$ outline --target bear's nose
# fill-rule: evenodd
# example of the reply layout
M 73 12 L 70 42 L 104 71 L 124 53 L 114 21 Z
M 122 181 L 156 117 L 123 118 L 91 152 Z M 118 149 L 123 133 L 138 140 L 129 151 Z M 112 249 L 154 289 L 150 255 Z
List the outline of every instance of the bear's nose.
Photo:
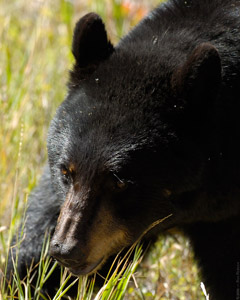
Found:
M 81 250 L 80 252 L 80 247 L 79 247 L 74 243 L 69 243 L 71 242 L 66 243 L 62 243 L 57 240 L 53 239 L 50 244 L 50 255 L 52 256 L 57 260 L 58 260 L 63 263 L 67 261 L 78 261 L 83 260 L 85 256 L 83 254 Z

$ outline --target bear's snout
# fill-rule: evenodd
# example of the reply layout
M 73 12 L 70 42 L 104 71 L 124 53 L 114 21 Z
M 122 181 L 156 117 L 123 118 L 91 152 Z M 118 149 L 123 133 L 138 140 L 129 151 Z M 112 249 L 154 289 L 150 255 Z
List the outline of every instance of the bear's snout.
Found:
M 83 255 L 85 254 L 80 250 L 80 247 L 78 247 L 74 244 L 63 244 L 55 238 L 53 238 L 50 245 L 50 255 L 54 257 L 59 263 L 65 267 L 67 267 L 72 274 L 77 276 L 81 275 L 85 275 L 90 273 L 96 270 L 103 263 L 104 259 L 104 256 L 99 259 L 93 262 L 89 262 L 87 259 L 87 255 Z
M 68 241 L 67 243 L 63 243 L 59 240 L 57 238 L 53 238 L 50 244 L 50 255 L 52 256 L 61 263 L 65 266 L 68 267 L 75 263 L 79 263 L 85 259 L 86 255 L 82 252 L 80 248 L 76 243 Z

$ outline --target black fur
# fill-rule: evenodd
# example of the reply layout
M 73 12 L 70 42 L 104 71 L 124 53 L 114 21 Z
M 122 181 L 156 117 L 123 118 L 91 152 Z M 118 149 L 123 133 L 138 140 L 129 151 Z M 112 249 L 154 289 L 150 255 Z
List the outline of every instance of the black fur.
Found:
M 190 238 L 203 275 L 203 279 L 212 300 L 237 299 L 237 267 L 240 261 L 240 134 L 239 130 L 240 92 L 240 0 L 171 0 L 155 10 L 113 48 L 108 40 L 101 20 L 94 13 L 87 16 L 89 27 L 85 27 L 85 19 L 80 20 L 76 26 L 73 47 L 76 63 L 70 77 L 68 96 L 59 108 L 50 128 L 48 140 L 48 149 L 51 178 L 47 167 L 38 188 L 31 196 L 25 229 L 26 237 L 20 248 L 19 270 L 22 271 L 32 258 L 38 259 L 45 228 L 53 229 L 56 225 L 56 218 L 65 199 L 51 245 L 52 254 L 76 274 L 88 273 L 99 259 L 95 235 L 101 235 L 100 243 L 111 236 L 114 241 L 114 248 L 111 241 L 105 245 L 106 254 L 102 253 L 104 259 L 122 248 L 132 244 L 152 222 L 172 214 L 167 220 L 159 225 L 155 232 L 175 226 L 180 227 Z M 116 241 L 115 236 L 125 234 L 126 239 Z M 99 32 L 102 37 L 96 41 Z M 77 266 L 74 270 L 71 261 Z M 107 213 L 103 217 L 99 212 Z M 96 45 L 96 52 L 91 48 Z

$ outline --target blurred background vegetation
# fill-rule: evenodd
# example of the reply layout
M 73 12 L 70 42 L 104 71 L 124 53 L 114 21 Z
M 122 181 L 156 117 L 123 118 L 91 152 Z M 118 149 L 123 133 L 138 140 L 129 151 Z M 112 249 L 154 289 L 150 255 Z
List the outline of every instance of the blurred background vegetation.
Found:
M 4 273 L 7 248 L 11 237 L 19 223 L 23 209 L 27 202 L 28 195 L 39 179 L 43 166 L 47 159 L 46 142 L 47 131 L 50 122 L 58 105 L 62 102 L 66 93 L 65 85 L 68 78 L 68 71 L 71 67 L 73 60 L 71 49 L 72 32 L 76 21 L 87 12 L 94 11 L 100 14 L 104 21 L 110 38 L 114 44 L 148 13 L 153 8 L 159 4 L 161 0 L 42 0 L 0 0 L 0 136 L 0 272 Z M 168 237 L 162 237 L 151 252 L 144 260 L 135 275 L 139 289 L 133 284 L 129 285 L 125 299 L 204 299 L 197 274 L 196 266 L 193 262 L 192 254 L 187 240 L 176 233 Z

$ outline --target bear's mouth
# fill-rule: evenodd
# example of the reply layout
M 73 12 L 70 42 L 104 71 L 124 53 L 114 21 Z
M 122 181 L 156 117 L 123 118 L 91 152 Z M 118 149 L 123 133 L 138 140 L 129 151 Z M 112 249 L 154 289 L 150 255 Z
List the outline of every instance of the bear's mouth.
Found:
M 101 257 L 97 262 L 93 263 L 88 263 L 78 266 L 74 266 L 68 267 L 68 270 L 75 276 L 86 275 L 94 272 L 98 269 L 99 269 L 101 265 L 102 265 L 104 261 L 104 257 Z

